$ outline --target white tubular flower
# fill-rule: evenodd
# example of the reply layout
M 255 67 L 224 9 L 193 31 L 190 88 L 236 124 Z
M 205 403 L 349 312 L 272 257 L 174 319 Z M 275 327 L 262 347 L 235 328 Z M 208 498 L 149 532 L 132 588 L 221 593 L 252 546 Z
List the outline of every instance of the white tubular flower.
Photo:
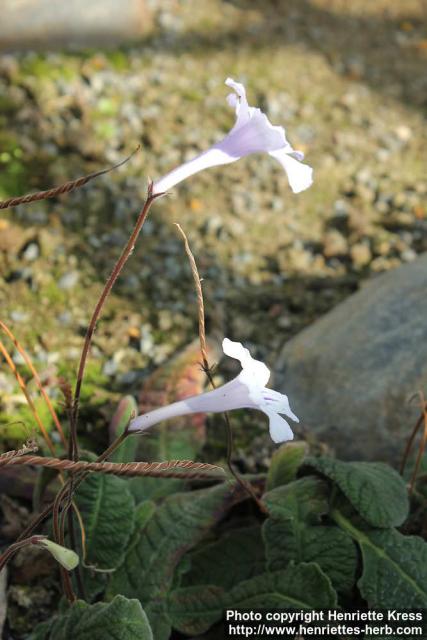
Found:
M 219 142 L 206 151 L 178 167 L 155 182 L 153 186 L 153 193 L 157 194 L 165 192 L 189 177 L 203 170 L 214 166 L 232 163 L 252 153 L 266 152 L 278 160 L 286 172 L 292 191 L 298 193 L 308 188 L 312 183 L 312 168 L 302 163 L 304 156 L 303 152 L 295 151 L 286 139 L 285 131 L 283 127 L 272 125 L 266 115 L 259 109 L 248 105 L 245 89 L 243 85 L 229 78 L 224 82 L 235 91 L 227 97 L 229 105 L 235 108 L 236 116 L 236 123 L 229 133 Z
M 212 391 L 208 392 L 182 400 L 139 416 L 130 422 L 128 430 L 132 432 L 141 432 L 158 423 L 175 417 L 197 413 L 215 413 L 244 408 L 258 409 L 268 416 L 271 439 L 277 443 L 293 439 L 293 433 L 288 423 L 280 414 L 284 415 L 299 423 L 298 417 L 291 410 L 287 396 L 278 392 L 265 387 L 270 377 L 270 372 L 265 364 L 252 358 L 248 350 L 240 343 L 231 341 L 225 337 L 222 346 L 225 354 L 240 361 L 242 370 L 236 378 Z

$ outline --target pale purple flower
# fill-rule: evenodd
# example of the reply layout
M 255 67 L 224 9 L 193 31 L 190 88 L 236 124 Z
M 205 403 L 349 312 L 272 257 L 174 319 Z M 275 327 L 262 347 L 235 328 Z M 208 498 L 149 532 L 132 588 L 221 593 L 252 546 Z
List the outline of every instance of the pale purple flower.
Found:
M 287 396 L 278 392 L 265 387 L 270 377 L 270 372 L 265 364 L 252 358 L 248 350 L 240 343 L 231 341 L 225 337 L 222 346 L 225 354 L 240 361 L 242 370 L 236 378 L 214 390 L 182 400 L 139 416 L 130 422 L 129 432 L 142 432 L 159 422 L 180 416 L 198 413 L 215 413 L 244 408 L 258 409 L 268 416 L 271 439 L 277 443 L 293 439 L 293 433 L 288 423 L 280 414 L 284 414 L 293 420 L 299 422 L 298 418 L 291 410 Z
M 234 107 L 236 112 L 236 121 L 234 126 L 222 140 L 204 152 L 154 182 L 153 189 L 154 194 L 162 193 L 167 191 L 189 177 L 205 169 L 215 166 L 234 162 L 252 153 L 266 152 L 278 160 L 286 172 L 292 191 L 298 193 L 308 188 L 312 183 L 312 168 L 302 163 L 304 156 L 302 152 L 294 150 L 287 140 L 284 128 L 280 126 L 273 126 L 265 114 L 259 109 L 248 105 L 245 89 L 243 85 L 229 78 L 224 82 L 236 92 L 227 97 L 229 105 Z

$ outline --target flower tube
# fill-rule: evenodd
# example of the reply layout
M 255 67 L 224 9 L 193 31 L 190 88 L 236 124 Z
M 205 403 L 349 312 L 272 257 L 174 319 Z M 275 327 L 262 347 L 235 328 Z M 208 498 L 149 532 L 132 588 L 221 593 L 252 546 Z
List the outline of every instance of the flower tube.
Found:
M 265 364 L 252 358 L 248 350 L 239 343 L 225 338 L 222 344 L 224 353 L 240 361 L 242 370 L 236 378 L 214 390 L 176 402 L 141 415 L 132 420 L 128 428 L 129 432 L 143 432 L 155 424 L 175 417 L 197 413 L 215 413 L 244 408 L 258 409 L 267 415 L 269 419 L 269 429 L 272 440 L 277 443 L 293 439 L 293 433 L 288 423 L 280 414 L 286 415 L 294 421 L 299 422 L 298 418 L 291 410 L 287 396 L 271 389 L 265 388 L 271 373 Z

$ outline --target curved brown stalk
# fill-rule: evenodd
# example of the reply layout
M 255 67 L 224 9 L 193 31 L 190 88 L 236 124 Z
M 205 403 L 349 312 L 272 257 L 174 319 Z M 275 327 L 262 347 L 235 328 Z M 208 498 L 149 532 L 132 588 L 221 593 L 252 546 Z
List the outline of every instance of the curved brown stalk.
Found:
M 418 432 L 423 424 L 425 420 L 426 405 L 425 400 L 422 393 L 420 392 L 412 397 L 414 398 L 418 395 L 421 400 L 422 413 L 417 420 L 411 433 L 407 441 L 403 455 L 399 471 L 401 475 L 403 475 L 413 444 L 416 436 Z
M 427 407 L 426 402 L 424 396 L 421 391 L 420 395 L 422 403 L 422 419 L 423 428 L 417 456 L 413 472 L 411 478 L 409 488 L 409 493 L 412 494 L 413 493 L 418 474 L 423 456 L 426 448 L 427 442 Z
M 0 572 L 15 553 L 21 549 L 27 546 L 36 545 L 47 537 L 43 535 L 36 535 L 28 538 L 23 539 L 12 544 L 8 548 L 0 557 Z
M 62 487 L 55 500 L 45 507 L 41 513 L 37 515 L 21 533 L 17 540 L 20 540 L 32 534 L 35 529 L 42 523 L 44 519 L 50 515 L 59 497 L 62 499 Z M 102 462 L 119 447 L 129 434 L 126 430 L 97 458 L 96 462 Z M 80 515 L 77 512 L 81 529 L 82 527 L 82 523 Z M 69 490 L 70 483 L 70 479 L 67 482 L 67 487 Z M 83 532 L 83 538 L 84 536 L 84 530 Z
M 78 461 L 77 427 L 80 396 L 87 360 L 95 328 L 103 307 L 112 289 L 124 266 L 131 254 L 142 227 L 146 219 L 152 204 L 155 200 L 163 194 L 153 194 L 153 188 L 151 182 L 148 189 L 147 198 L 128 241 L 114 267 L 106 283 L 93 312 L 87 331 L 78 369 L 77 379 L 75 389 L 71 424 L 70 427 L 70 444 L 69 457 Z

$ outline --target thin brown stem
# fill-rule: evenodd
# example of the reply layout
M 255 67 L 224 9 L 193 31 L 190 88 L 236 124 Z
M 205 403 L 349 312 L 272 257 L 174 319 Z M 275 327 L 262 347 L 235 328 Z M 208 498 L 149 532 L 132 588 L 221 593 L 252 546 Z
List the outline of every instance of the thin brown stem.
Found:
M 131 235 L 113 269 L 107 281 L 96 305 L 86 333 L 84 344 L 79 364 L 77 378 L 74 395 L 74 401 L 70 434 L 72 445 L 72 455 L 69 457 L 78 460 L 77 426 L 78 418 L 80 395 L 88 356 L 96 326 L 103 307 L 115 283 L 132 252 L 142 227 L 146 219 L 152 204 L 154 200 L 164 194 L 153 194 L 152 185 L 150 183 L 146 201 L 139 215 Z
M 0 556 L 0 572 L 11 558 L 21 549 L 27 546 L 38 545 L 42 541 L 46 539 L 46 536 L 42 535 L 33 535 L 33 536 L 22 539 L 9 546 L 7 550 Z M 69 573 L 61 566 L 61 579 L 66 597 L 70 602 L 74 602 L 76 598 L 73 591 Z
M 249 494 L 253 499 L 262 513 L 268 514 L 268 510 L 262 501 L 256 494 L 251 484 L 243 478 L 234 469 L 232 463 L 233 439 L 232 430 L 229 416 L 227 412 L 224 412 L 224 422 L 226 427 L 227 443 L 227 466 L 233 476 L 239 483 Z
M 126 429 L 109 445 L 109 446 L 96 460 L 98 463 L 103 462 L 109 457 L 117 450 L 130 434 Z
M 64 485 L 58 493 L 55 499 L 53 507 L 53 524 L 54 538 L 57 543 L 62 546 L 65 546 L 65 518 L 69 512 L 68 509 L 71 503 L 72 498 L 73 478 L 72 476 Z M 73 603 L 76 599 L 69 573 L 64 567 L 60 567 L 61 582 L 64 593 L 70 603 Z M 61 514 L 59 512 L 62 498 L 68 494 L 68 503 Z M 77 547 L 73 546 L 73 550 L 75 551 Z
M 417 457 L 411 479 L 409 487 L 409 493 L 412 494 L 414 489 L 424 452 L 426 448 L 427 440 L 427 413 L 426 408 L 427 406 L 423 394 L 421 393 L 421 397 L 423 409 L 422 418 L 423 416 L 423 425 L 424 427 L 418 451 Z
M 64 539 L 65 516 L 69 516 L 69 522 L 73 523 L 72 516 L 69 510 L 72 503 L 72 497 L 74 492 L 87 476 L 89 472 L 85 471 L 78 474 L 77 479 L 73 473 L 66 484 L 58 493 L 52 505 L 53 526 L 56 540 L 60 545 L 64 543 L 60 541 Z M 99 463 L 105 460 L 119 447 L 129 434 L 127 428 L 122 434 L 118 436 L 102 454 L 98 457 L 97 462 Z M 66 494 L 68 488 L 69 491 L 68 496 L 68 504 L 64 507 L 60 518 L 59 514 L 62 501 Z M 70 528 L 70 536 L 71 548 L 76 551 L 75 541 Z M 81 585 L 78 590 L 83 590 L 83 584 L 81 580 Z
M 163 194 L 153 194 L 153 185 L 150 183 L 145 203 L 138 217 L 133 230 L 102 291 L 94 310 L 87 330 L 79 364 L 72 408 L 70 412 L 69 458 L 76 462 L 79 460 L 77 429 L 80 397 L 86 365 L 95 329 L 103 307 L 112 289 L 124 266 L 133 251 L 136 242 L 143 225 L 147 217 L 152 204 L 152 202 Z M 59 525 L 57 521 L 59 509 L 59 502 L 55 501 L 54 506 L 54 520 L 58 529 Z M 70 505 L 73 493 L 73 482 L 71 481 L 70 486 L 69 503 Z M 62 531 L 65 524 L 65 515 L 69 507 L 65 506 L 62 522 Z M 104 454 L 106 458 L 113 449 L 110 446 Z M 128 434 L 124 434 L 119 443 L 113 443 L 114 447 L 121 443 L 124 438 Z M 59 528 L 58 533 L 59 535 L 61 528 Z
M 30 537 L 19 540 L 12 544 L 8 548 L 0 557 L 0 572 L 11 558 L 17 552 L 21 549 L 27 546 L 35 545 L 39 543 L 46 538 L 46 536 L 40 535 L 35 535 Z
M 52 511 L 54 507 L 55 500 L 45 507 L 43 511 L 35 517 L 19 536 L 18 540 L 22 539 L 32 534 L 33 531 L 42 523 L 45 518 L 49 516 Z M 104 461 L 107 456 L 112 454 L 112 452 L 123 442 L 124 436 L 124 432 L 109 446 L 107 450 L 100 455 L 95 462 L 100 462 Z
M 70 542 L 70 546 L 73 550 L 77 548 L 77 544 L 76 539 L 74 523 L 73 513 L 70 508 L 67 513 L 68 526 L 68 530 Z M 78 594 L 80 599 L 86 600 L 86 596 L 81 567 L 80 563 L 75 570 L 75 575 Z
M 63 508 L 60 521 L 59 516 L 60 503 L 65 495 L 65 491 L 62 491 L 57 495 L 53 504 L 53 514 L 54 528 L 56 527 L 58 537 L 64 537 L 65 523 L 65 518 L 68 518 L 70 534 L 70 546 L 76 552 L 73 518 L 69 508 L 73 505 L 72 497 L 76 489 L 87 476 L 89 472 L 83 472 L 78 475 L 76 484 L 74 473 L 69 479 L 66 486 L 69 487 L 68 501 L 67 505 Z M 98 457 L 97 462 L 101 462 L 107 459 L 123 442 L 128 436 L 127 426 L 123 433 L 118 436 L 102 454 Z M 79 566 L 77 578 L 78 587 L 80 594 L 84 594 L 84 587 Z M 71 396 L 64 388 L 67 407 L 71 416 L 72 408 L 70 401 Z M 82 533 L 82 547 L 84 550 L 84 536 L 83 523 L 79 517 L 79 522 Z M 79 515 L 77 509 L 74 510 Z M 59 539 L 56 541 L 61 544 Z
M 66 494 L 68 490 L 70 485 L 71 479 L 69 479 L 62 487 L 59 491 L 56 496 L 53 504 L 52 515 L 53 533 L 55 541 L 62 546 L 63 542 L 61 535 L 60 515 L 60 511 L 61 503 Z
M 409 437 L 405 448 L 400 467 L 400 474 L 403 475 L 415 438 L 424 421 L 424 413 L 422 413 L 418 419 Z
M 77 599 L 73 589 L 71 579 L 69 574 L 65 568 L 60 567 L 61 581 L 64 593 L 69 603 L 73 604 Z
M 97 323 L 104 305 L 115 283 L 128 259 L 132 253 L 137 239 L 154 200 L 162 194 L 153 195 L 152 190 L 152 183 L 150 183 L 148 190 L 147 198 L 135 224 L 134 228 L 102 291 L 94 310 L 87 330 L 79 364 L 76 384 L 73 401 L 73 405 L 70 412 L 70 429 L 68 454 L 70 459 L 78 462 L 79 457 L 77 433 L 77 429 L 80 395 L 87 361 L 93 337 Z M 62 520 L 62 528 L 58 522 L 59 503 L 55 501 L 53 510 L 54 516 L 54 522 L 56 526 L 58 536 L 65 525 L 65 515 L 69 507 L 65 507 Z M 71 481 L 69 505 L 70 505 L 73 492 L 72 482 Z M 104 455 L 108 456 L 111 450 L 110 446 Z

